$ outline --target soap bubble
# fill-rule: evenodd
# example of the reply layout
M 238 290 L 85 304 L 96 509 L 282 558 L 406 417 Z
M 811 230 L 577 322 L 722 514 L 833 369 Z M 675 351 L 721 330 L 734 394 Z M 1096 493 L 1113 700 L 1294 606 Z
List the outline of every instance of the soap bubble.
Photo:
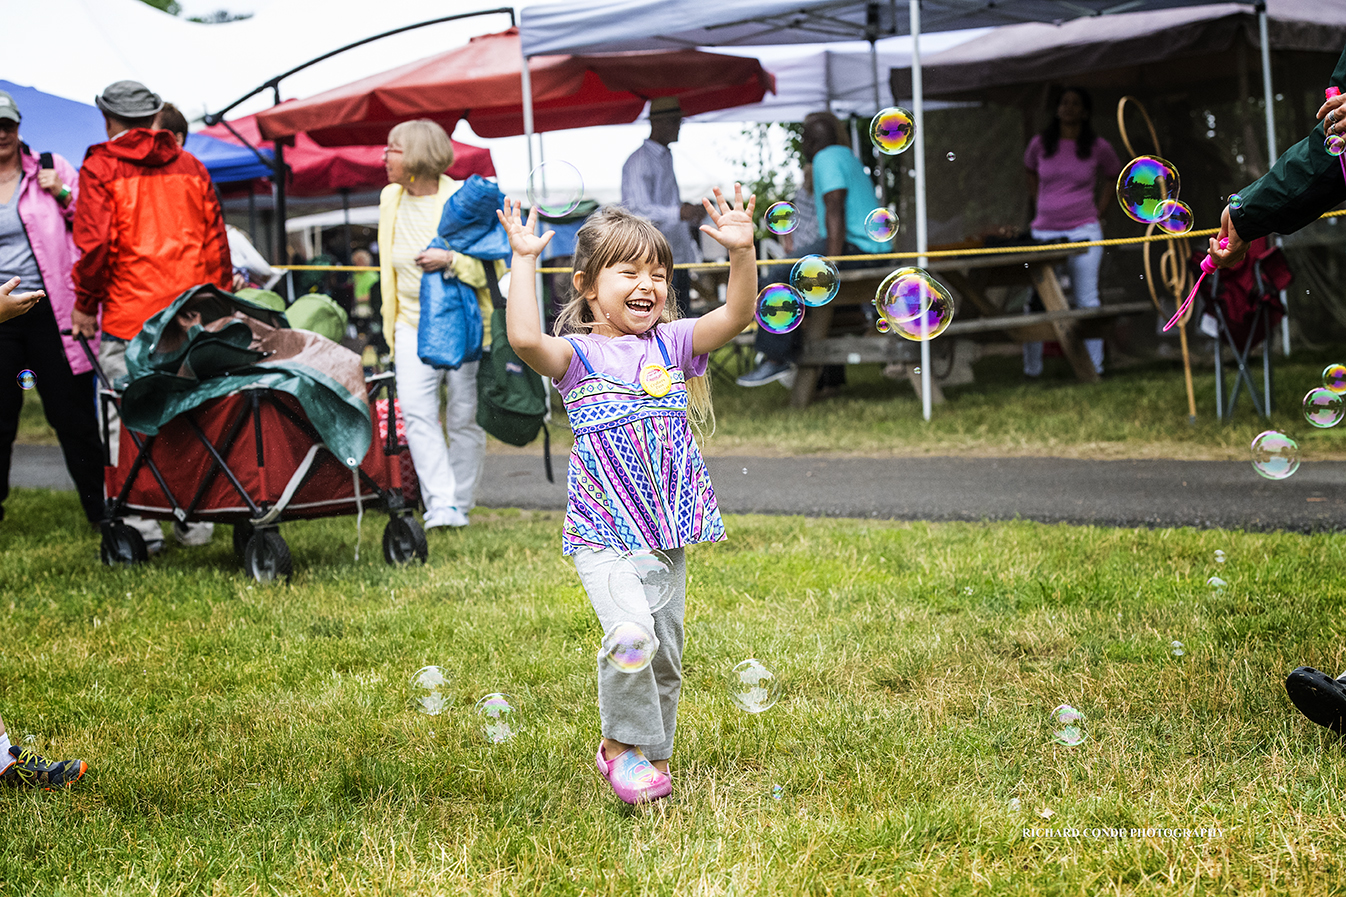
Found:
M 674 564 L 665 553 L 657 549 L 640 549 L 623 553 L 613 566 L 609 578 L 609 590 L 613 600 L 627 610 L 642 614 L 655 612 L 663 608 L 677 593 L 679 584 Z
M 573 212 L 583 199 L 584 187 L 582 178 L 578 169 L 564 160 L 552 160 L 540 164 L 529 173 L 526 192 L 529 203 L 541 216 L 551 218 L 562 218 Z
M 1303 400 L 1303 409 L 1306 420 L 1316 428 L 1330 428 L 1339 423 L 1346 412 L 1346 402 L 1340 394 L 1326 387 L 1317 387 L 1308 391 Z
M 790 274 L 790 285 L 800 296 L 807 307 L 816 307 L 825 305 L 835 297 L 840 288 L 839 272 L 835 264 L 823 256 L 814 254 L 802 257 L 793 267 Z
M 1173 656 L 1178 657 L 1184 656 L 1184 645 L 1179 641 L 1175 640 L 1170 643 L 1170 649 Z
M 1160 220 L 1162 203 L 1178 198 L 1180 183 L 1177 170 L 1172 164 L 1160 158 L 1151 156 L 1139 156 L 1127 164 L 1119 174 L 1116 190 L 1118 199 L 1125 214 L 1134 220 L 1143 223 L 1154 223 Z
M 1294 473 L 1300 465 L 1299 448 L 1295 440 L 1284 434 L 1273 430 L 1267 430 L 1257 435 L 1252 442 L 1251 449 L 1253 466 L 1257 473 L 1266 479 L 1279 480 L 1286 479 Z
M 475 708 L 484 734 L 489 742 L 496 744 L 508 741 L 521 731 L 521 721 L 516 709 L 511 705 L 508 695 L 501 693 L 492 693 L 483 697 L 476 703 Z
M 757 298 L 756 320 L 761 328 L 771 333 L 787 333 L 798 327 L 803 320 L 805 304 L 798 292 L 788 285 L 777 283 L 763 287 Z
M 1061 704 L 1052 711 L 1053 740 L 1058 744 L 1070 747 L 1074 747 L 1083 743 L 1087 738 L 1085 730 L 1085 715 L 1069 705 Z
M 791 233 L 798 227 L 799 222 L 797 209 L 792 202 L 785 201 L 779 201 L 768 207 L 764 213 L 763 219 L 766 229 L 774 235 L 783 235 Z
M 1214 558 L 1217 563 L 1222 564 L 1226 562 L 1227 558 L 1226 553 L 1222 550 L 1216 550 L 1214 554 Z
M 932 339 L 940 335 L 953 320 L 954 304 L 951 294 L 927 272 L 920 268 L 908 267 L 897 269 L 880 284 L 875 297 L 875 305 L 881 317 L 885 319 L 900 336 L 915 341 Z
M 1218 593 L 1222 592 L 1223 588 L 1227 585 L 1227 582 L 1218 576 L 1212 576 L 1207 580 L 1206 584 Z
M 1341 156 L 1346 150 L 1346 139 L 1337 134 L 1332 134 L 1327 137 L 1324 143 L 1324 147 L 1327 153 L 1333 156 Z
M 865 220 L 864 227 L 866 234 L 873 240 L 877 242 L 890 242 L 898 231 L 899 223 L 897 215 L 887 208 L 881 207 L 871 211 Z
M 902 107 L 889 107 L 881 110 L 871 121 L 870 134 L 875 150 L 886 155 L 897 155 L 909 149 L 914 141 L 915 126 L 913 114 Z
M 1017 812 L 1021 810 L 1021 802 L 1019 798 L 1015 797 L 1008 800 L 1008 809 L 1012 812 Z
M 1239 194 L 1235 193 L 1229 196 L 1228 203 L 1229 208 L 1234 209 L 1240 209 L 1243 204 L 1243 199 Z
M 888 333 L 892 330 L 891 326 L 887 320 L 880 317 L 876 322 L 875 326 L 879 333 Z
M 1157 223 L 1158 228 L 1167 233 L 1177 235 L 1188 233 L 1193 227 L 1193 214 L 1190 208 L 1184 203 L 1178 200 L 1167 200 L 1160 204 Z
M 448 677 L 439 666 L 429 665 L 416 671 L 410 679 L 410 701 L 412 708 L 428 715 L 438 715 L 446 709 L 451 700 Z
M 24 369 L 19 372 L 16 379 L 20 388 L 24 390 L 30 390 L 34 388 L 36 383 L 36 376 L 32 370 Z
M 600 655 L 603 660 L 621 672 L 629 674 L 639 672 L 649 666 L 653 659 L 657 648 L 657 641 L 647 628 L 637 622 L 624 622 L 615 625 L 604 639 Z
M 1339 395 L 1346 394 L 1346 365 L 1335 363 L 1326 367 L 1323 372 L 1323 383 L 1324 387 Z
M 776 704 L 780 696 L 780 686 L 779 681 L 773 672 L 757 659 L 748 659 L 737 664 L 728 675 L 729 696 L 735 705 L 746 712 L 756 714 L 766 711 Z
M 946 157 L 947 161 L 951 162 L 955 161 L 956 157 L 955 152 L 949 152 Z
M 778 784 L 774 784 L 772 788 L 772 798 L 778 801 L 783 798 L 784 789 L 782 785 Z

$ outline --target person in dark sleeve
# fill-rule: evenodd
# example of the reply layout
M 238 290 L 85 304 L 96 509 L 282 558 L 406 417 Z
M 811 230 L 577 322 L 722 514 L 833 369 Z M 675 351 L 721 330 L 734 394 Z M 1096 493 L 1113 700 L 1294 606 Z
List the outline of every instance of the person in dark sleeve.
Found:
M 1268 173 L 1237 193 L 1241 200 L 1237 208 L 1228 205 L 1222 213 L 1220 233 L 1210 240 L 1209 255 L 1218 266 L 1227 267 L 1240 263 L 1253 240 L 1272 233 L 1287 234 L 1297 231 L 1346 199 L 1346 184 L 1339 159 L 1324 151 L 1324 142 L 1328 134 L 1346 135 L 1346 94 L 1325 101 L 1317 112 L 1318 125 L 1304 138 L 1281 155 Z M 1346 91 L 1346 53 L 1345 49 L 1331 76 L 1329 85 Z M 1228 240 L 1228 246 L 1221 248 L 1221 240 Z
M 1219 267 L 1231 267 L 1242 260 L 1252 241 L 1272 233 L 1288 234 L 1297 231 L 1346 199 L 1346 184 L 1339 159 L 1327 153 L 1323 146 L 1328 134 L 1346 134 L 1346 96 L 1338 96 L 1325 101 L 1315 115 L 1319 124 L 1303 139 L 1287 150 L 1264 176 L 1237 192 L 1242 201 L 1223 210 L 1219 235 L 1210 239 L 1209 255 Z M 1285 682 L 1286 692 L 1298 710 L 1310 721 L 1346 735 L 1346 672 L 1334 678 L 1312 667 L 1302 666 L 1290 673 Z M 1346 49 L 1331 75 L 1330 86 L 1346 90 Z M 1221 247 L 1221 240 L 1228 240 L 1227 246 Z

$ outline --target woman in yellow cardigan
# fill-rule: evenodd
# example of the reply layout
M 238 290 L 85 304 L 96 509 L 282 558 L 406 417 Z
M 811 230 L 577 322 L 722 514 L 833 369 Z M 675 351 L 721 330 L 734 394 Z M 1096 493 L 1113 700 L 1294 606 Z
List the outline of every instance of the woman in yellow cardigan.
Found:
M 452 143 L 442 127 L 428 119 L 400 123 L 391 130 L 383 155 L 389 184 L 381 193 L 378 232 L 381 275 L 383 331 L 393 355 L 398 396 L 406 426 L 407 440 L 420 483 L 425 509 L 425 530 L 440 526 L 466 527 L 484 460 L 486 434 L 476 422 L 478 362 L 465 363 L 453 371 L 435 369 L 421 361 L 418 352 L 419 299 L 422 273 L 450 269 L 455 277 L 476 290 L 485 323 L 484 338 L 489 346 L 489 317 L 492 308 L 481 261 L 447 250 L 426 248 L 435 237 L 445 202 L 460 186 L 442 173 L 453 163 Z M 446 383 L 448 396 L 444 427 L 440 422 L 439 386 Z

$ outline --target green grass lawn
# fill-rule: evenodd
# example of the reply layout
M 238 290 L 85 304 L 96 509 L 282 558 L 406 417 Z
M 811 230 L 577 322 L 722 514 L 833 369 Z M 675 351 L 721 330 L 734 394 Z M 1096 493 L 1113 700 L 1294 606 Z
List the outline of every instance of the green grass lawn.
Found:
M 1157 458 L 1246 460 L 1252 436 L 1271 427 L 1297 437 L 1306 460 L 1346 459 L 1346 427 L 1318 431 L 1304 422 L 1300 401 L 1310 388 L 1322 385 L 1321 372 L 1329 362 L 1346 360 L 1344 355 L 1300 350 L 1290 359 L 1273 355 L 1275 412 L 1270 421 L 1256 418 L 1244 393 L 1232 421 L 1223 424 L 1214 418 L 1214 370 L 1198 368 L 1194 373 L 1198 413 L 1196 426 L 1189 424 L 1181 365 L 1170 362 L 1153 362 L 1113 372 L 1098 384 L 1078 384 L 1063 359 L 1048 359 L 1041 381 L 1027 382 L 1019 358 L 989 357 L 975 364 L 975 384 L 946 389 L 947 403 L 936 407 L 930 422 L 922 420 L 919 400 L 908 382 L 884 379 L 877 364 L 848 367 L 848 382 L 836 396 L 799 411 L 789 407 L 789 392 L 780 383 L 746 390 L 718 377 L 712 386 L 718 427 L 704 448 L 708 454 L 780 455 L 797 454 L 1048 456 L 1087 458 Z M 30 393 L 20 420 L 20 442 L 56 444 L 36 395 Z M 553 435 L 556 452 L 568 453 L 571 437 L 557 398 Z M 492 440 L 492 451 L 516 451 Z M 1259 386 L 1261 374 L 1259 358 L 1253 368 Z
M 1341 740 L 1299 718 L 1284 696 L 1283 675 L 1303 662 L 1334 672 L 1346 667 L 1342 536 L 1084 528 L 1018 523 L 975 525 L 729 517 L 729 543 L 691 548 L 688 637 L 673 798 L 650 808 L 626 809 L 593 771 L 597 724 L 593 658 L 601 635 L 572 568 L 559 556 L 559 514 L 478 511 L 470 530 L 432 535 L 429 566 L 389 569 L 378 554 L 381 519 L 367 517 L 359 563 L 350 518 L 283 526 L 297 563 L 292 585 L 251 586 L 234 564 L 226 530 L 206 549 L 171 549 L 141 570 L 102 569 L 73 495 L 20 491 L 8 501 L 0 570 L 0 708 L 16 742 L 30 734 L 48 756 L 90 760 L 90 774 L 69 793 L 1 792 L 0 890 L 7 894 L 963 894 L 1325 894 L 1342 890 L 1346 763 Z M 774 667 L 785 685 L 781 703 L 756 717 L 728 701 L 721 674 L 750 655 Z M 488 745 L 471 710 L 478 697 L 499 690 L 515 696 L 527 727 L 513 742 Z M 449 672 L 456 697 L 447 713 L 431 718 L 407 709 L 405 685 L 413 670 L 433 662 Z M 1072 749 L 1051 742 L 1050 711 L 1062 702 L 1086 713 L 1088 740 Z M 1130 835 L 1154 828 L 1215 829 L 1203 836 Z

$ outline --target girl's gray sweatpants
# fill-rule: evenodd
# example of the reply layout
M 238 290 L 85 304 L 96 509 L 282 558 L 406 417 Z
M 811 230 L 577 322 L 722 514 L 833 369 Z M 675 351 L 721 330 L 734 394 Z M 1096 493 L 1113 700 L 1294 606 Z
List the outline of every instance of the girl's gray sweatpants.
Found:
M 626 673 L 605 662 L 600 648 L 598 660 L 598 689 L 601 729 L 603 737 L 638 746 L 651 761 L 667 760 L 672 756 L 681 683 L 681 661 L 683 648 L 686 580 L 685 549 L 662 549 L 673 565 L 673 595 L 664 606 L 652 614 L 643 595 L 612 595 L 609 581 L 614 566 L 624 563 L 621 551 L 609 548 L 596 551 L 582 550 L 574 555 L 575 567 L 606 636 L 622 622 L 637 622 L 654 635 L 659 647 L 649 667 L 634 673 Z M 632 581 L 630 577 L 618 577 L 619 584 Z

